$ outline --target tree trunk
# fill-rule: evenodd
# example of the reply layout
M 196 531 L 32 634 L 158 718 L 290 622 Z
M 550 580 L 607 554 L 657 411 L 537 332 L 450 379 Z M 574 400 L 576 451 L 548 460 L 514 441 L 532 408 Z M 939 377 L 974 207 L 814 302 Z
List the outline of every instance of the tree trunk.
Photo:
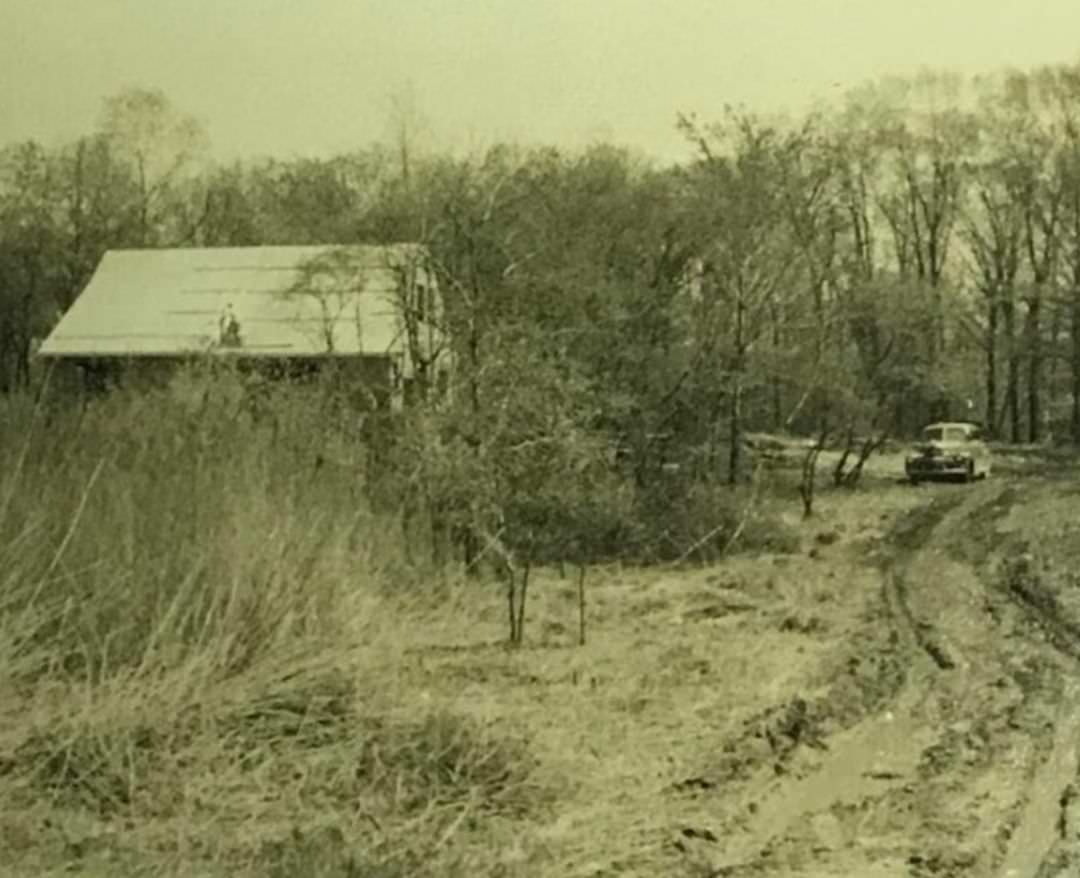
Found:
M 459 535 L 459 541 L 462 548 L 463 561 L 467 574 L 474 577 L 479 575 L 479 571 L 476 566 L 476 562 L 478 555 L 478 539 L 472 528 L 466 525 L 461 527 Z
M 585 586 L 586 568 L 584 562 L 579 569 L 578 584 L 579 624 L 579 645 L 583 647 L 586 643 L 586 601 Z
M 516 638 L 516 644 L 520 646 L 523 641 L 523 635 L 525 616 L 526 603 L 531 566 L 531 562 L 526 561 L 522 572 L 521 585 L 518 596 L 517 611 L 517 618 L 515 630 Z
M 861 447 L 855 463 L 850 471 L 844 476 L 843 486 L 852 490 L 857 487 L 866 464 L 871 455 L 883 447 L 888 437 L 884 432 L 875 437 L 871 434 L 863 443 Z
M 476 433 L 479 429 L 480 411 L 481 407 L 479 383 L 480 353 L 480 334 L 475 311 L 475 303 L 478 297 L 474 288 L 473 312 L 470 316 L 467 345 L 469 374 L 468 379 L 470 410 L 472 418 L 471 429 L 465 439 L 473 453 L 479 456 L 480 440 Z M 479 536 L 474 527 L 475 521 L 465 525 L 462 537 L 462 545 L 466 570 L 472 570 L 479 552 Z M 513 614 L 512 601 L 511 597 L 511 613 Z M 513 626 L 513 617 L 510 624 Z
M 927 337 L 927 346 L 928 362 L 931 368 L 935 368 L 943 356 L 943 338 L 944 334 L 943 323 L 943 300 L 940 288 L 931 279 L 930 286 L 931 310 L 929 321 L 929 331 Z
M 844 448 L 833 470 L 833 480 L 834 486 L 839 486 L 844 482 L 845 468 L 854 448 L 854 422 L 849 422 L 845 432 Z
M 745 367 L 744 322 L 744 305 L 741 298 L 736 302 L 734 336 L 734 355 L 732 373 L 732 386 L 729 410 L 729 441 L 728 484 L 733 486 L 737 483 L 740 460 L 742 423 L 741 418 L 742 395 L 743 389 L 742 384 Z
M 1038 443 L 1042 437 L 1042 411 L 1041 400 L 1043 359 L 1040 343 L 1041 295 L 1037 293 L 1028 304 L 1027 324 L 1025 333 L 1028 350 L 1027 402 L 1028 414 L 1028 440 L 1032 443 Z
M 1015 330 L 1015 306 L 1011 301 L 1003 305 L 1003 311 L 1007 357 L 1007 368 L 1006 409 L 1010 423 L 1010 438 L 1013 443 L 1020 443 L 1022 439 L 1019 394 L 1019 382 L 1020 362 Z
M 807 451 L 803 461 L 799 491 L 803 506 L 803 518 L 812 518 L 816 484 L 816 469 L 818 458 L 828 438 L 828 427 L 823 425 L 818 441 Z
M 741 399 L 742 395 L 741 380 L 741 375 L 736 374 L 730 400 L 729 419 L 728 484 L 733 486 L 737 484 L 739 467 L 741 458 Z
M 773 378 L 772 383 L 772 418 L 774 431 L 778 432 L 782 430 L 784 425 L 783 410 L 783 403 L 781 381 L 779 378 Z
M 771 380 L 771 400 L 773 431 L 779 431 L 783 428 L 782 383 L 779 376 L 774 376 Z M 783 337 L 781 326 L 781 318 L 778 310 L 774 306 L 772 317 L 772 340 L 774 357 L 778 360 L 782 349 Z
M 998 305 L 995 299 L 990 299 L 988 310 L 988 320 L 985 344 L 986 356 L 986 372 L 985 376 L 986 398 L 986 408 L 985 421 L 987 431 L 992 435 L 996 433 L 997 417 L 997 340 Z
M 9 362 L 10 334 L 10 330 L 3 321 L 3 315 L 0 311 L 0 394 L 6 394 L 10 391 L 11 385 L 11 380 Z
M 504 574 L 506 581 L 506 588 L 508 607 L 509 629 L 509 641 L 512 646 L 518 644 L 518 622 L 517 599 L 515 571 L 507 564 Z
M 18 340 L 16 353 L 14 386 L 22 391 L 30 387 L 31 381 L 31 359 L 32 355 L 30 338 L 28 334 L 23 334 Z
M 149 192 L 144 159 L 140 156 L 138 162 L 138 171 L 140 196 L 138 221 L 139 225 L 138 240 L 139 247 L 145 248 L 148 244 L 149 232 Z
M 1071 336 L 1071 434 L 1072 441 L 1075 446 L 1080 446 L 1080 289 L 1075 289 L 1073 295 L 1070 330 Z
M 469 363 L 469 390 L 471 409 L 474 420 L 478 418 L 480 409 L 479 375 L 480 345 L 479 331 L 476 322 L 477 318 L 474 313 L 470 321 L 468 341 Z

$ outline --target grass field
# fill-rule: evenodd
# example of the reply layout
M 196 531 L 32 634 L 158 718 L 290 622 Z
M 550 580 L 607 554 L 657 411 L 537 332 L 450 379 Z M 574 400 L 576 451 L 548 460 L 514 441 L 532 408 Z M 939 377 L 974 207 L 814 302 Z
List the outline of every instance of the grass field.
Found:
M 829 751 L 873 761 L 858 739 L 895 696 L 911 659 L 884 613 L 880 550 L 897 524 L 951 488 L 913 490 L 897 483 L 883 459 L 869 469 L 867 491 L 820 493 L 815 519 L 803 520 L 793 491 L 758 497 L 755 528 L 783 531 L 785 538 L 707 566 L 595 566 L 586 573 L 587 642 L 580 646 L 577 570 L 534 572 L 524 646 L 507 649 L 504 597 L 497 582 L 432 569 L 409 555 L 397 520 L 368 510 L 356 449 L 328 433 L 314 444 L 302 413 L 283 412 L 273 428 L 246 419 L 224 401 L 175 397 L 107 400 L 82 413 L 10 402 L 0 447 L 0 875 L 176 876 L 671 875 L 740 874 L 715 870 L 771 837 L 805 838 L 799 856 L 765 874 L 803 874 L 808 851 L 844 848 L 829 821 L 799 830 L 802 812 L 783 810 L 792 788 L 818 810 L 839 807 L 824 789 L 775 786 L 809 782 Z
M 704 640 L 674 645 L 657 635 L 679 620 L 686 583 L 650 585 L 649 574 L 594 568 L 587 576 L 589 641 L 580 647 L 576 571 L 565 580 L 548 570 L 534 576 L 525 649 L 505 648 L 504 599 L 497 583 L 434 570 L 412 558 L 396 519 L 369 511 L 358 449 L 328 433 L 314 438 L 303 411 L 282 407 L 272 425 L 247 419 L 223 385 L 210 397 L 175 390 L 100 400 L 84 412 L 12 399 L 5 410 L 0 489 L 0 844 L 12 874 L 53 874 L 77 867 L 88 874 L 496 874 L 584 856 L 596 829 L 637 771 L 639 716 L 673 697 L 672 675 L 706 661 Z

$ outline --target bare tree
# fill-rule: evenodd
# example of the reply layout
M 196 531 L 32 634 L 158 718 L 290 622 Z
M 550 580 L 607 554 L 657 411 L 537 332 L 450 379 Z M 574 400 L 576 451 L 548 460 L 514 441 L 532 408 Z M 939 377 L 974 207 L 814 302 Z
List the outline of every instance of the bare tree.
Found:
M 367 279 L 365 267 L 357 253 L 346 247 L 334 247 L 307 261 L 300 267 L 296 281 L 282 294 L 287 298 L 297 297 L 314 303 L 318 309 L 317 336 L 320 344 L 327 353 L 333 354 L 336 350 L 336 336 L 342 325 L 343 318 L 364 292 Z M 299 316 L 301 324 L 306 323 L 304 312 L 305 308 L 301 306 Z M 358 336 L 358 343 L 362 343 L 362 338 Z
M 706 360 L 718 356 L 726 394 L 727 476 L 730 485 L 737 481 L 741 461 L 744 427 L 744 398 L 751 375 L 750 353 L 768 329 L 769 313 L 776 314 L 779 297 L 799 255 L 786 220 L 784 197 L 785 165 L 792 155 L 797 138 L 761 124 L 751 117 L 730 113 L 726 124 L 702 131 L 691 118 L 682 118 L 681 128 L 700 150 L 696 179 L 704 236 L 702 286 L 699 311 L 699 353 Z
M 1061 303 L 1067 311 L 1069 328 L 1070 416 L 1070 431 L 1073 444 L 1080 446 L 1080 121 L 1077 117 L 1075 108 L 1080 97 L 1080 67 L 1062 69 L 1058 73 L 1058 97 L 1062 118 L 1062 150 L 1060 168 L 1063 193 L 1061 240 Z
M 1016 168 L 1006 142 L 1007 126 L 995 111 L 998 95 L 996 91 L 984 98 L 984 148 L 971 159 L 968 191 L 963 205 L 961 234 L 972 259 L 976 286 L 982 296 L 984 311 L 980 342 L 985 355 L 985 425 L 990 435 L 1000 435 L 1003 417 L 1010 420 L 1012 441 L 1020 441 L 1019 378 L 1020 361 L 1016 335 L 1016 301 L 1024 228 L 1022 211 L 1015 195 Z M 1003 334 L 1007 372 L 1004 404 L 999 408 L 998 370 L 1000 341 Z
M 418 399 L 426 401 L 442 366 L 442 380 L 448 382 L 451 363 L 445 312 L 441 292 L 437 286 L 437 274 L 431 263 L 431 254 L 425 246 L 387 251 L 385 269 L 396 279 L 395 290 L 396 306 L 405 339 L 407 355 Z
M 205 133 L 194 118 L 177 112 L 163 92 L 156 89 L 132 88 L 106 99 L 100 128 L 115 155 L 128 165 L 134 189 L 131 208 L 134 221 L 133 241 L 139 247 L 152 246 L 159 241 L 170 210 L 174 205 L 175 189 L 180 179 L 194 164 L 205 148 L 207 140 Z
M 958 77 L 927 72 L 913 79 L 892 82 L 895 92 L 887 98 L 895 102 L 889 122 L 877 133 L 890 176 L 878 204 L 892 233 L 900 276 L 912 275 L 931 289 L 935 305 L 927 338 L 929 361 L 934 364 L 943 350 L 946 335 L 943 287 L 950 248 L 960 212 L 964 181 L 965 159 L 977 133 L 973 117 L 959 105 L 961 81 Z
M 56 168 L 46 151 L 37 143 L 27 142 L 0 151 L 0 392 L 29 386 L 33 338 L 49 323 L 57 304 L 57 293 L 62 283 L 58 274 L 61 240 L 61 222 L 54 195 L 56 184 Z
M 1023 334 L 1027 363 L 1027 403 L 1028 441 L 1035 442 L 1041 440 L 1043 424 L 1043 313 L 1050 285 L 1057 275 L 1065 191 L 1061 175 L 1061 148 L 1060 125 L 1053 108 L 1054 77 L 1052 71 L 1041 71 L 1032 75 L 1014 74 L 1006 80 L 1006 101 L 1017 124 L 1012 146 L 1016 170 L 1014 177 L 1014 196 L 1022 217 L 1022 243 L 1029 282 L 1025 286 L 1021 298 L 1025 306 Z

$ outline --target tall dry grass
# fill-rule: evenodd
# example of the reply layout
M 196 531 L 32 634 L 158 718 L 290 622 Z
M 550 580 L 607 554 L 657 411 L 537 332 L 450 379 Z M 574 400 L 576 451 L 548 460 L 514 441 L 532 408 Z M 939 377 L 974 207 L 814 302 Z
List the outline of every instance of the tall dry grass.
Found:
M 57 398 L 0 400 L 0 859 L 29 874 L 47 874 L 75 863 L 110 874 L 484 874 L 489 826 L 523 817 L 544 799 L 531 783 L 527 742 L 455 715 L 400 702 L 394 687 L 395 668 L 414 634 L 409 625 L 430 607 L 421 576 L 409 566 L 396 522 L 367 508 L 362 447 L 309 396 L 276 389 L 257 412 L 236 375 L 206 379 L 188 375 L 163 388 L 115 393 L 82 408 Z

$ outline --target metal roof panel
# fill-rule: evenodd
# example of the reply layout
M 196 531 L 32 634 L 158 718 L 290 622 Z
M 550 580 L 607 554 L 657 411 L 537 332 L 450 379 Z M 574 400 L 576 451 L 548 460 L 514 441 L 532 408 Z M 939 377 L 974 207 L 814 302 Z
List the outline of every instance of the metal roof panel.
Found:
M 41 356 L 165 355 L 215 350 L 269 355 L 382 354 L 400 350 L 402 343 L 396 269 L 423 254 L 418 245 L 405 244 L 389 246 L 318 246 L 108 251 L 90 281 L 38 350 Z M 229 308 L 239 324 L 242 348 L 220 348 L 220 320 Z

